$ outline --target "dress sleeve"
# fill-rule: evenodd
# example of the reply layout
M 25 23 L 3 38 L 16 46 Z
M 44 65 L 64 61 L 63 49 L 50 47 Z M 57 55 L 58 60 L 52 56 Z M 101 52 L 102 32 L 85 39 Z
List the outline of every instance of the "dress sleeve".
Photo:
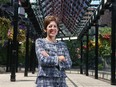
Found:
M 40 38 L 36 40 L 35 43 L 35 49 L 38 61 L 41 66 L 46 66 L 47 67 L 51 66 L 49 67 L 54 66 L 58 66 L 58 56 L 56 55 L 52 56 L 48 56 L 48 57 L 45 56 L 40 52 L 45 51 L 44 46 L 45 44 L 42 39 L 41 40 Z
M 67 61 L 60 62 L 60 66 L 59 64 L 61 70 L 65 70 L 63 69 L 67 70 L 65 69 L 70 69 L 72 65 L 72 63 L 68 49 L 65 43 L 63 43 L 62 46 L 63 52 L 65 53 L 63 53 L 66 60 Z

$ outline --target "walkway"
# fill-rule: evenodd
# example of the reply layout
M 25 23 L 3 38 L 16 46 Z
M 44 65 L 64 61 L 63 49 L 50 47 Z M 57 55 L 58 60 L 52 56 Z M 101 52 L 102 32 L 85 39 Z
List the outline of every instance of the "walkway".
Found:
M 83 75 L 80 74 L 67 72 L 67 74 L 68 78 L 66 79 L 67 83 L 68 86 L 71 87 L 116 87 L 116 86 L 110 85 L 110 83 L 95 79 L 94 78 Z M 37 86 L 35 85 L 35 81 L 37 74 L 37 73 L 34 74 L 30 73 L 29 72 L 28 77 L 24 77 L 24 73 L 23 73 L 19 72 L 21 73 L 16 73 L 16 82 L 10 82 L 10 73 L 0 74 L 0 87 L 33 87 Z

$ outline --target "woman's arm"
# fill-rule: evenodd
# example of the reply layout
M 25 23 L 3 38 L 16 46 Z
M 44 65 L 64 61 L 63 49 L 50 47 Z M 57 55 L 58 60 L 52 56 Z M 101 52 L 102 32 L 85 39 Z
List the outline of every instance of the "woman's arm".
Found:
M 58 56 L 57 55 L 51 56 L 45 51 L 44 47 L 45 45 L 43 41 L 41 40 L 43 39 L 37 39 L 35 43 L 35 49 L 38 60 L 41 66 L 49 66 L 47 67 L 52 66 L 58 66 Z
M 70 69 L 72 65 L 72 61 L 71 61 L 68 49 L 65 43 L 63 43 L 62 47 L 64 54 L 63 52 L 65 59 L 65 61 L 61 61 L 60 64 L 61 71 L 63 69 L 67 70 L 65 69 Z

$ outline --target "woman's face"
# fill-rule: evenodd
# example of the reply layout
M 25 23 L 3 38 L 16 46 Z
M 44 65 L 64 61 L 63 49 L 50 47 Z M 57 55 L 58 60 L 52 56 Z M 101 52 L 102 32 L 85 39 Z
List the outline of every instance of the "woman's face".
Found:
M 51 21 L 48 25 L 46 30 L 45 31 L 47 32 L 47 36 L 52 37 L 56 37 L 56 36 L 58 33 L 58 27 L 56 22 L 55 21 Z

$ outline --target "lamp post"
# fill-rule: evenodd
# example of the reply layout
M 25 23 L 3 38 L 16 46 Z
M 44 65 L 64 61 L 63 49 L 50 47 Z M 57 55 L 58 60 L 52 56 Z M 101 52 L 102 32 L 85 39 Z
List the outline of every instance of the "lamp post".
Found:
M 17 51 L 17 46 L 16 48 L 17 44 L 17 36 L 18 22 L 18 0 L 14 0 L 13 4 L 14 10 L 14 15 L 13 20 L 14 28 L 13 32 L 14 31 L 13 35 L 13 39 L 12 52 L 11 66 L 11 79 L 9 79 L 13 82 L 16 81 L 15 77 L 17 76 L 15 75 L 16 69 L 16 65 Z

